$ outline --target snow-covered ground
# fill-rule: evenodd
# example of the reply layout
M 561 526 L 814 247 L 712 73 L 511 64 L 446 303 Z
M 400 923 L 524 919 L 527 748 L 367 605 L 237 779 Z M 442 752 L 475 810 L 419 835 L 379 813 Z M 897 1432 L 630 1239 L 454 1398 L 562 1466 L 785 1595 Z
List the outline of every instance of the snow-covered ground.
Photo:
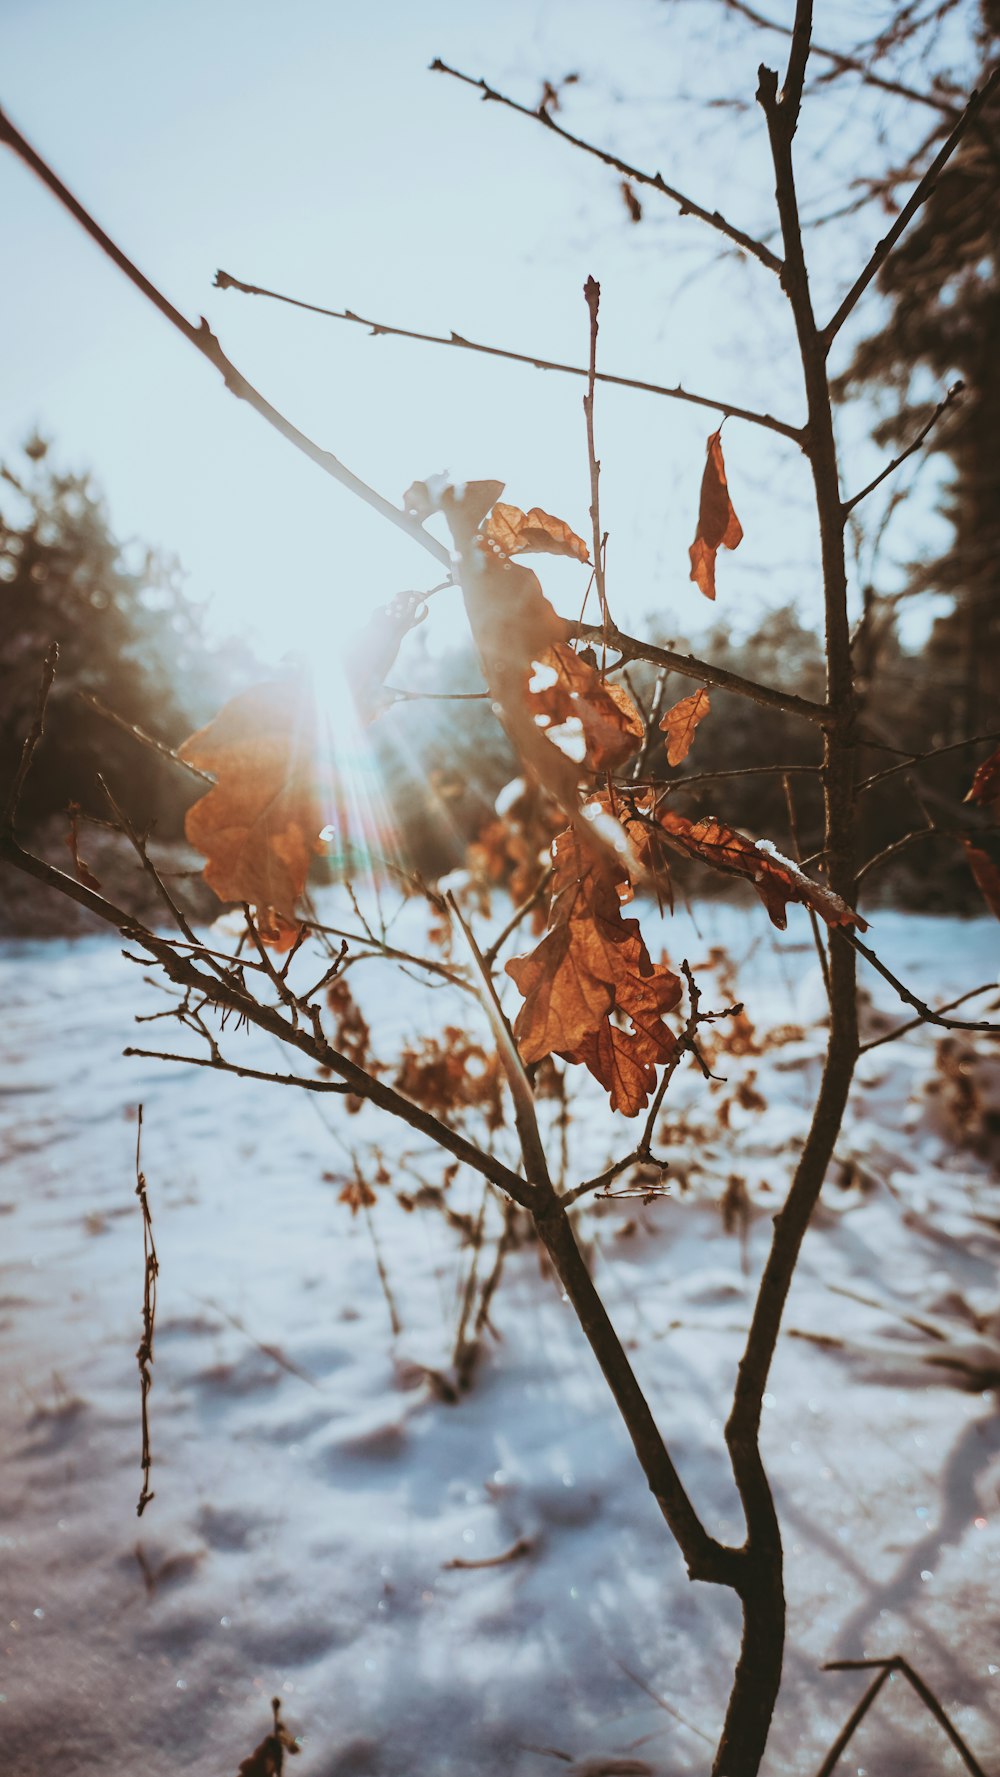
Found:
M 0 1406 L 0 1719 L 10 1777 L 228 1777 L 266 1731 L 272 1693 L 301 1739 L 300 1777 L 542 1777 L 551 1772 L 705 1773 L 736 1655 L 737 1614 L 729 1595 L 688 1583 L 574 1318 L 528 1245 L 511 1254 L 493 1310 L 496 1328 L 470 1394 L 451 1406 L 427 1383 L 427 1368 L 446 1370 L 468 1254 L 439 1215 L 401 1210 L 384 1184 L 372 1220 L 403 1330 L 393 1337 L 368 1223 L 337 1198 L 373 1133 L 395 1177 L 401 1141 L 339 1101 L 119 1055 L 129 1042 L 177 1048 L 170 1024 L 135 1029 L 131 1014 L 163 1005 L 109 940 L 7 945 L 0 954 L 0 1319 L 5 1357 Z M 791 1639 L 767 1766 L 771 1777 L 811 1773 L 863 1688 L 863 1675 L 820 1673 L 829 1658 L 904 1653 L 933 1686 L 988 1771 L 1000 1769 L 1000 1416 L 985 1383 L 1000 1364 L 1000 1214 L 989 1154 L 998 1126 L 1000 1068 L 983 1039 L 953 1051 L 946 1078 L 934 1060 L 940 1034 L 922 1030 L 865 1057 L 823 1205 L 808 1238 L 765 1408 L 764 1447 L 786 1536 Z M 758 1037 L 774 1025 L 799 1026 L 762 1054 L 718 1059 L 728 1085 L 710 1091 L 692 1067 L 677 1073 L 663 1115 L 671 1194 L 587 1209 L 580 1223 L 601 1287 L 691 1492 L 715 1533 L 741 1534 L 720 1431 L 758 1271 L 815 1085 L 822 992 L 801 910 L 780 940 L 760 913 L 715 903 L 662 927 L 672 960 L 728 946 Z M 996 925 L 880 914 L 873 938 L 888 962 L 926 994 L 946 999 L 997 973 Z M 960 1770 L 959 1757 L 901 1679 L 893 1679 L 845 1757 L 843 1771 L 889 1777 Z M 142 1230 L 134 1189 L 135 1106 L 144 1103 L 143 1156 L 161 1266 L 152 1412 L 155 1499 L 137 1521 Z M 448 996 L 373 962 L 354 974 L 396 1031 L 437 1032 L 455 1015 Z M 584 1177 L 630 1147 L 636 1127 L 600 1113 L 598 1092 L 582 1091 L 571 1152 Z M 746 1237 L 725 1230 L 718 1204 L 734 1174 L 751 1193 Z M 232 1034 L 227 1052 L 256 1067 L 288 1066 L 265 1037 Z M 522 1558 L 478 1569 L 448 1565 L 502 1553 L 525 1540 Z M 894 1022 L 908 1014 L 876 980 L 873 997 Z M 443 1167 L 407 1140 L 419 1171 L 439 1181 Z M 929 1363 L 960 1350 L 974 1375 Z M 479 1203 L 479 1188 L 458 1178 L 454 1201 Z M 932 1322 L 943 1340 L 904 1323 L 904 1313 Z

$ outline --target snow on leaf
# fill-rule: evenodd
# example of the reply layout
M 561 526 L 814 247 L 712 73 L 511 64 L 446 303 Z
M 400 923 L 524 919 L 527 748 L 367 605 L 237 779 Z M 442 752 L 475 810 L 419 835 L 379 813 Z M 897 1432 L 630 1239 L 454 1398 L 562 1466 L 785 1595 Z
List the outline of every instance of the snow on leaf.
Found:
M 504 482 L 492 480 L 483 480 L 453 485 L 446 476 L 440 474 L 411 484 L 402 498 L 404 509 L 422 522 L 437 511 L 449 518 L 460 510 L 465 520 L 476 527 L 504 491 Z
M 710 701 L 708 692 L 702 687 L 695 692 L 681 700 L 666 712 L 659 725 L 666 738 L 668 762 L 672 767 L 682 763 L 690 752 L 698 725 L 710 712 Z
M 548 932 L 531 954 L 510 960 L 507 969 L 525 1000 L 513 1028 L 522 1058 L 529 1064 L 552 1054 L 586 1066 L 609 1092 L 612 1108 L 632 1117 L 646 1104 L 655 1084 L 655 1067 L 670 1058 L 677 1041 L 662 1017 L 677 1007 L 682 995 L 682 983 L 666 964 L 652 964 L 636 918 L 622 919 L 619 889 L 628 882 L 624 869 L 570 828 L 559 834 L 552 847 L 554 875 Z
M 637 751 L 645 735 L 641 716 L 625 689 L 602 680 L 595 667 L 565 643 L 556 643 L 541 654 L 535 665 L 544 669 L 544 677 L 551 681 L 534 690 L 529 682 L 528 697 L 534 715 L 551 728 L 576 718 L 581 724 L 587 765 L 594 771 L 616 770 Z
M 230 700 L 213 720 L 183 743 L 180 757 L 215 776 L 216 784 L 188 810 L 184 827 L 189 842 L 206 857 L 203 877 L 221 901 L 255 906 L 265 941 L 287 949 L 288 926 L 296 927 L 296 905 L 303 891 L 311 859 L 326 818 L 322 808 L 316 758 L 316 722 L 312 697 L 299 675 L 253 687 Z
M 707 444 L 707 458 L 701 486 L 699 516 L 696 537 L 689 551 L 691 566 L 690 577 L 710 601 L 715 599 L 715 561 L 718 548 L 735 549 L 743 538 L 742 527 L 730 501 L 721 444 L 721 429 L 709 436 Z
M 665 808 L 655 816 L 656 825 L 669 846 L 722 872 L 744 877 L 752 883 L 774 925 L 784 931 L 787 921 L 787 904 L 792 901 L 811 907 L 830 926 L 867 928 L 866 922 L 829 888 L 808 878 L 800 869 L 762 842 L 759 846 L 743 834 L 708 816 L 694 822 Z
M 528 552 L 548 553 L 571 556 L 585 563 L 589 558 L 587 544 L 565 522 L 535 507 L 526 513 L 514 505 L 497 502 L 482 528 L 484 538 L 495 545 L 507 556 Z

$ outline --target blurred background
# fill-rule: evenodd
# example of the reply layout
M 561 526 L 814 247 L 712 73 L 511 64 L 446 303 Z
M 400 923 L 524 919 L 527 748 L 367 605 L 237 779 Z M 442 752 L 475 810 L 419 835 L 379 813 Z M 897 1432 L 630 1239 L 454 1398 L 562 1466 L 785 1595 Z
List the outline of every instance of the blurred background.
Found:
M 790 315 L 775 278 L 675 205 L 428 65 L 437 56 L 676 186 L 767 242 L 775 239 L 772 181 L 755 89 L 759 62 L 784 65 L 791 0 L 623 0 L 619 6 L 516 0 L 502 14 L 441 0 L 420 7 L 321 3 L 128 6 L 124 0 L 2 0 L 3 107 L 109 232 L 188 317 L 205 315 L 231 359 L 289 418 L 397 504 L 412 479 L 438 472 L 505 479 L 508 498 L 588 528 L 587 455 L 579 379 L 402 339 L 213 286 L 215 272 L 413 331 L 462 336 L 574 365 L 587 361 L 586 276 L 602 283 L 599 367 L 801 421 L 803 403 Z M 0 781 L 10 779 L 50 639 L 63 650 L 48 730 L 22 809 L 22 827 L 61 846 L 70 801 L 101 818 L 100 768 L 135 821 L 174 845 L 198 786 L 99 712 L 93 700 L 173 746 L 237 691 L 298 655 L 333 665 L 378 605 L 435 580 L 423 554 L 269 433 L 114 269 L 10 153 L 0 160 L 0 197 L 8 271 L 0 289 Z M 914 455 L 859 508 L 851 526 L 852 606 L 866 730 L 888 745 L 919 752 L 990 728 L 997 708 L 1000 533 L 997 250 L 1000 108 L 995 102 L 964 142 L 889 266 L 836 343 L 838 422 L 849 495 L 913 438 L 956 379 L 966 391 Z M 714 607 L 687 580 L 705 442 L 719 415 L 678 401 L 602 385 L 596 418 L 611 611 L 620 625 L 809 696 L 822 696 L 821 602 L 807 463 L 790 440 L 731 419 L 723 432 L 730 487 L 746 536 L 738 553 L 721 556 Z M 797 158 L 816 310 L 831 312 L 998 53 L 996 0 L 819 6 Z M 370 737 L 406 856 L 428 873 L 457 865 L 516 767 L 486 704 L 408 700 L 384 712 Z M 777 715 L 716 695 L 687 771 L 815 759 L 816 735 Z M 411 691 L 474 690 L 481 683 L 456 592 L 445 593 L 405 644 L 391 680 Z M 973 908 L 978 900 L 957 846 L 934 839 L 906 850 L 879 878 L 877 893 L 924 910 Z M 792 850 L 781 780 L 763 777 L 682 794 L 684 812 L 711 813 Z M 861 853 L 872 854 L 924 819 L 902 775 L 868 798 Z M 932 815 L 962 799 L 977 755 L 955 751 L 921 774 Z M 540 575 L 558 608 L 576 615 L 586 570 L 555 560 Z M 804 779 L 798 809 L 803 853 L 818 845 L 820 805 Z M 648 703 L 654 676 L 638 667 L 632 683 Z M 674 676 L 670 701 L 693 688 Z

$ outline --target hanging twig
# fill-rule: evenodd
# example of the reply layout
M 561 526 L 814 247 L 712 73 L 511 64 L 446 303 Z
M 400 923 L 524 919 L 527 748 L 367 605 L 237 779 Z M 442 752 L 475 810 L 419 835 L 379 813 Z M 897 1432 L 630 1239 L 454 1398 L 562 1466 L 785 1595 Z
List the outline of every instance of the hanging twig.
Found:
M 141 1453 L 142 1485 L 137 1505 L 137 1516 L 141 1517 L 147 1505 L 155 1496 L 149 1486 L 152 1463 L 148 1408 L 148 1398 L 151 1387 L 157 1292 L 158 1265 L 147 1193 L 147 1182 L 141 1167 L 141 1146 L 143 1106 L 138 1106 L 135 1162 L 136 1184 L 135 1193 L 139 1200 L 142 1215 L 144 1259 L 143 1332 L 136 1353 L 140 1382 L 142 1448 Z

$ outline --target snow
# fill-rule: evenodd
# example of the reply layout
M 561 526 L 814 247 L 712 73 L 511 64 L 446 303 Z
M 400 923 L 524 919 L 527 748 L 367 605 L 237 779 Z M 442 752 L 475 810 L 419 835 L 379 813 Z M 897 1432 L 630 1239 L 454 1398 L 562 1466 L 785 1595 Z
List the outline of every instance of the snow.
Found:
M 336 1198 L 372 1138 L 403 1185 L 406 1156 L 431 1180 L 443 1163 L 339 1101 L 119 1054 L 128 1043 L 177 1048 L 172 1024 L 135 1027 L 131 1015 L 165 1004 L 104 938 L 5 946 L 0 1115 L 0 1318 L 7 1355 L 1 1399 L 0 1606 L 5 1767 L 20 1777 L 232 1774 L 267 1730 L 272 1694 L 303 1744 L 296 1777 L 544 1777 L 544 1773 L 707 1773 L 731 1676 L 739 1616 L 728 1594 L 689 1584 L 573 1316 L 528 1244 L 511 1254 L 493 1309 L 496 1329 L 469 1394 L 450 1406 L 427 1383 L 427 1369 L 446 1372 L 467 1256 L 440 1216 L 403 1212 L 383 1186 L 372 1219 L 403 1329 L 393 1338 L 367 1223 Z M 786 1539 L 790 1645 L 766 1769 L 774 1777 L 812 1773 L 864 1686 L 862 1674 L 821 1674 L 825 1659 L 903 1653 L 931 1684 L 986 1766 L 1000 1738 L 1000 1424 L 988 1372 L 1000 1370 L 994 1148 L 999 1074 L 987 1040 L 961 1038 L 952 1078 L 934 1065 L 940 1034 L 922 1030 L 864 1056 L 830 1181 L 803 1253 L 765 1406 L 763 1443 Z M 741 1523 L 720 1434 L 754 1287 L 818 1074 L 822 988 L 804 917 L 779 937 L 758 914 L 716 903 L 662 923 L 662 940 L 674 962 L 726 945 L 756 1031 L 795 1026 L 762 1054 L 718 1057 L 727 1085 L 709 1089 L 692 1068 L 673 1080 L 655 1150 L 670 1160 L 668 1196 L 586 1207 L 579 1225 L 603 1293 L 689 1488 L 714 1533 L 739 1539 Z M 995 925 L 879 914 L 876 948 L 920 992 L 946 999 L 996 973 Z M 889 1777 L 962 1768 L 941 1732 L 899 1678 L 891 1680 L 839 1769 Z M 144 1104 L 143 1159 L 161 1268 L 151 1412 L 154 1499 L 138 1521 L 142 1228 L 134 1187 L 135 1106 Z M 353 976 L 392 1033 L 439 1031 L 452 1015 L 450 996 L 373 962 Z M 596 1087 L 582 1081 L 573 1124 L 573 1179 L 591 1175 L 633 1143 L 634 1126 L 604 1114 Z M 288 1067 L 266 1037 L 228 1034 L 228 1053 L 254 1067 Z M 744 1235 L 724 1232 L 718 1202 L 734 1173 L 750 1192 Z M 909 1015 L 872 976 L 874 1031 Z M 958 1139 L 958 1094 L 972 1080 L 980 1108 Z M 526 1539 L 523 1557 L 476 1570 L 448 1564 L 497 1556 Z M 454 1202 L 478 1206 L 481 1187 L 459 1177 Z M 766 1108 L 747 1108 L 736 1089 L 751 1075 Z M 651 951 L 661 942 L 654 915 L 643 914 Z

